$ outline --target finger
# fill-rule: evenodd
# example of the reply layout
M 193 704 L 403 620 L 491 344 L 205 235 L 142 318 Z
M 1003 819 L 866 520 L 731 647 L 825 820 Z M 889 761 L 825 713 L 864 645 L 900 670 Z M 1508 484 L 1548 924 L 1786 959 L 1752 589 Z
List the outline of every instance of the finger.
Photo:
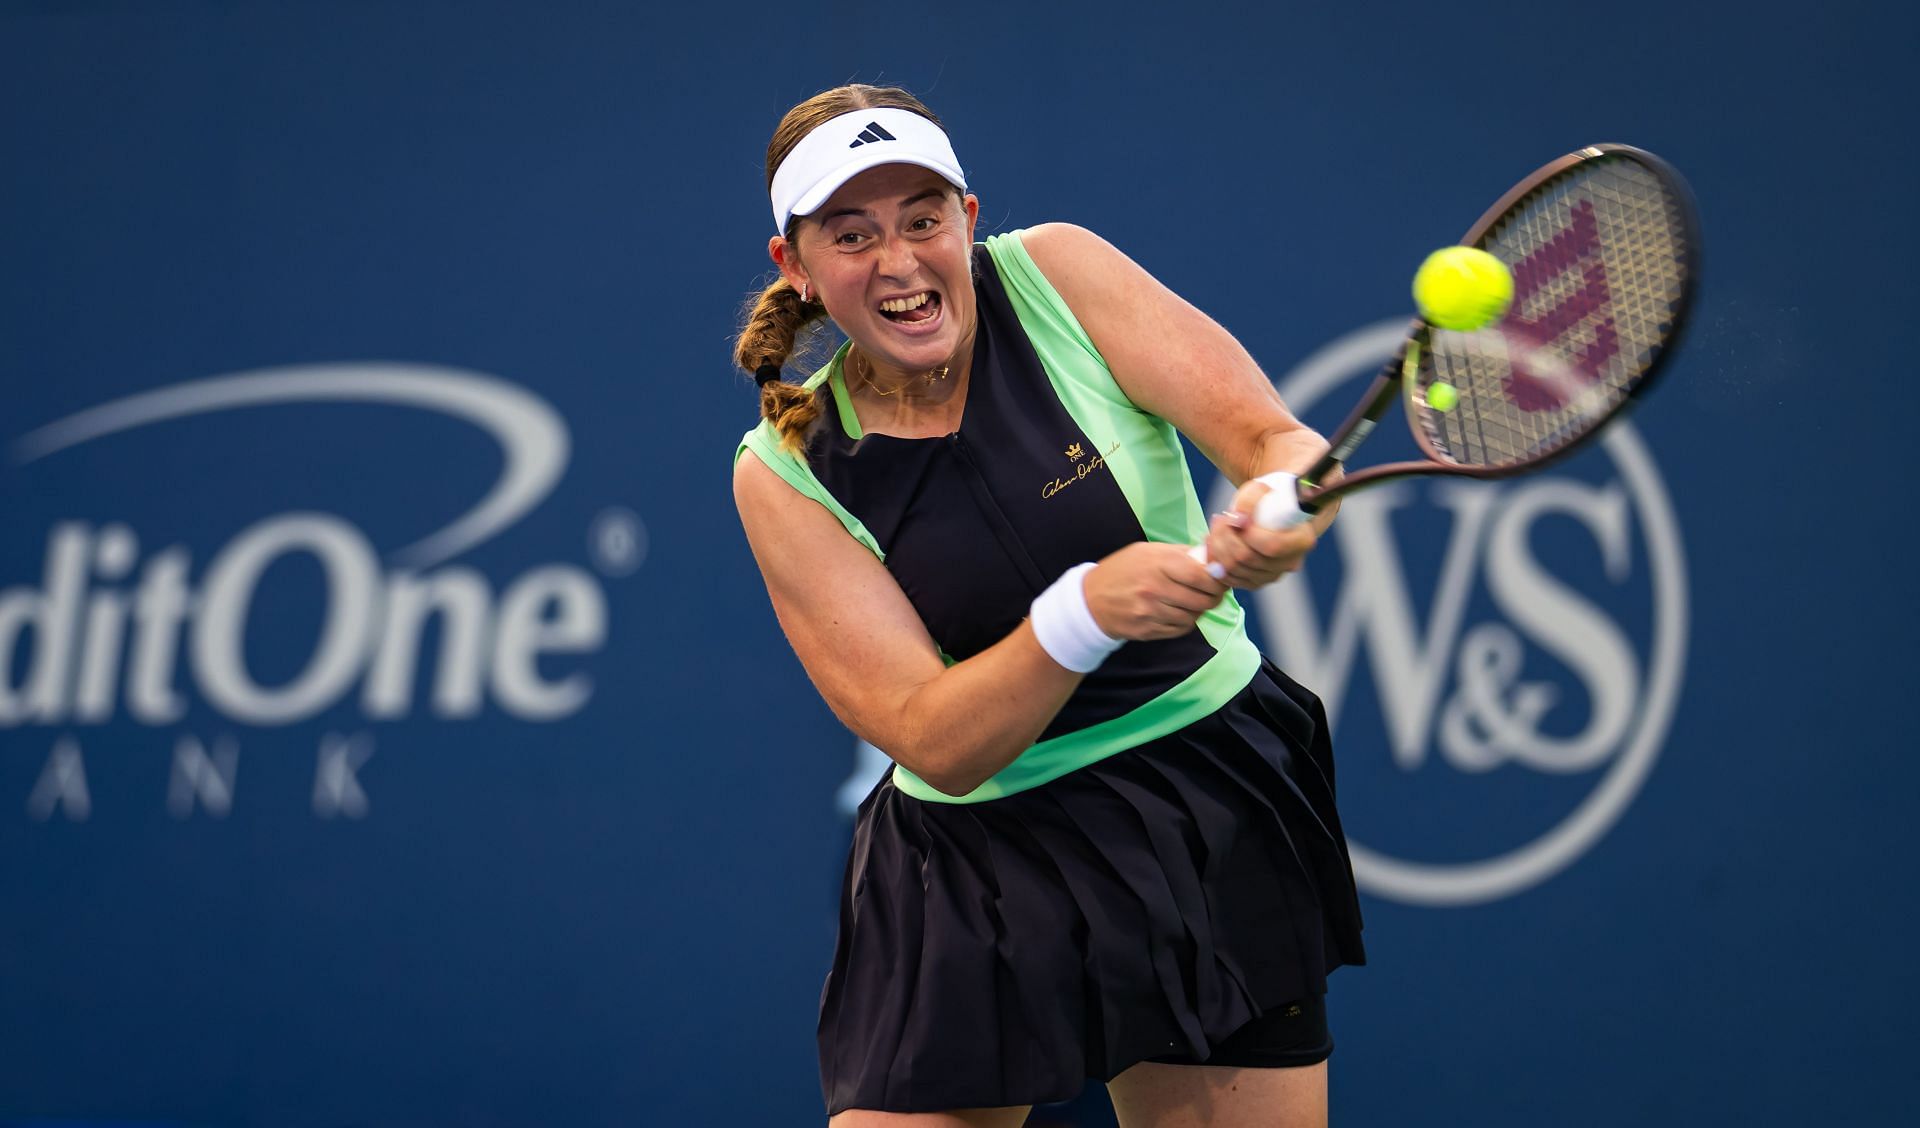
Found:
M 1172 624 L 1181 619 L 1191 620 L 1215 606 L 1228 590 L 1224 581 L 1215 580 L 1202 569 L 1192 566 L 1183 560 L 1183 566 L 1172 570 L 1181 573 L 1191 584 L 1175 579 L 1171 582 L 1161 583 L 1141 592 L 1141 601 L 1138 609 L 1141 617 L 1164 624 Z
M 1222 578 L 1226 568 L 1217 555 L 1221 542 L 1220 530 L 1222 526 L 1220 515 L 1216 514 L 1209 522 L 1208 529 L 1198 545 L 1190 553 L 1196 561 L 1202 565 L 1209 575 L 1217 579 Z
M 1275 582 L 1286 574 L 1284 571 L 1268 568 L 1248 568 L 1235 572 L 1229 573 L 1229 579 L 1235 588 L 1243 590 L 1254 590 Z
M 1216 606 L 1232 588 L 1231 573 L 1223 572 L 1222 577 L 1216 580 L 1209 576 L 1203 587 L 1199 587 L 1182 584 L 1168 588 L 1160 597 L 1164 605 L 1197 615 Z
M 1274 557 L 1251 555 L 1239 566 L 1228 571 L 1228 579 L 1235 587 L 1260 586 L 1273 581 L 1291 572 L 1299 570 L 1304 560 L 1304 553 L 1290 553 Z
M 1138 593 L 1130 611 L 1129 619 L 1137 630 L 1152 631 L 1164 630 L 1177 624 L 1184 612 L 1167 600 L 1169 590 L 1181 590 L 1162 585 Z
M 1258 584 L 1269 583 L 1303 567 L 1307 551 L 1293 551 L 1274 556 L 1251 555 L 1235 569 L 1229 570 L 1228 577 L 1239 587 L 1243 581 L 1251 580 Z
M 1214 513 L 1209 519 L 1209 531 L 1229 535 L 1235 534 L 1252 526 L 1252 519 L 1245 513 L 1235 509 Z
M 1199 616 L 1217 605 L 1227 589 L 1224 585 L 1220 585 L 1220 594 L 1211 594 L 1188 588 L 1180 588 L 1161 595 L 1161 606 L 1190 617 Z
M 1278 530 L 1255 528 L 1249 529 L 1240 534 L 1241 542 L 1250 553 L 1269 559 L 1302 555 L 1313 548 L 1317 540 L 1316 533 L 1309 524 Z M 1230 571 L 1234 565 L 1244 562 L 1243 558 L 1229 562 Z
M 1127 632 L 1127 637 L 1137 641 L 1146 641 L 1170 637 L 1177 628 L 1178 620 L 1169 615 L 1143 615 L 1136 618 Z
M 1245 567 L 1254 554 L 1244 539 L 1243 533 L 1225 525 L 1217 525 L 1209 537 L 1208 545 L 1211 558 L 1225 566 L 1229 573 L 1238 568 Z
M 1264 496 L 1268 488 L 1265 483 L 1259 481 L 1255 478 L 1249 478 L 1241 483 L 1236 489 L 1228 506 L 1229 511 L 1239 514 L 1250 520 L 1254 509 L 1260 497 Z
M 1225 583 L 1226 565 L 1214 559 L 1208 551 L 1205 561 L 1200 560 L 1192 549 L 1176 545 L 1168 545 L 1170 551 L 1162 562 L 1162 573 L 1165 578 L 1182 587 L 1215 599 L 1227 590 Z
M 1220 597 L 1207 590 L 1175 581 L 1157 583 L 1139 593 L 1135 610 L 1140 619 L 1154 621 L 1170 621 L 1183 615 L 1190 616 L 1198 615 L 1216 604 Z M 1216 581 L 1196 568 L 1196 581 L 1223 593 L 1226 589 L 1222 581 Z
M 1229 589 L 1226 580 L 1229 570 L 1223 562 L 1210 561 L 1208 566 L 1184 565 L 1169 569 L 1166 576 L 1179 592 L 1190 594 L 1192 598 L 1202 600 L 1210 607 Z
M 1179 637 L 1191 632 L 1195 627 L 1196 621 L 1187 617 L 1157 622 L 1154 631 L 1150 637 L 1154 639 L 1166 639 Z

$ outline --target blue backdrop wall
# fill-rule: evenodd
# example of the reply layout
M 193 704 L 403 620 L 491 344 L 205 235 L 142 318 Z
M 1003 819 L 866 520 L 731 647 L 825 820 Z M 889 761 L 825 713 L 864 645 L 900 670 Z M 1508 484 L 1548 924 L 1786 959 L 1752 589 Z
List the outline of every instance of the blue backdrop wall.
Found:
M 994 231 L 1062 218 L 1097 229 L 1239 335 L 1309 420 L 1330 428 L 1406 310 L 1410 270 L 1533 166 L 1598 139 L 1651 147 L 1693 179 L 1705 221 L 1708 271 L 1687 349 L 1628 428 L 1546 479 L 1466 490 L 1410 488 L 1356 502 L 1304 576 L 1250 601 L 1262 643 L 1333 706 L 1374 963 L 1335 976 L 1334 1116 L 1350 1124 L 1889 1123 L 1915 1039 L 1912 693 L 1920 606 L 1903 574 L 1915 540 L 1898 498 L 1909 451 L 1894 343 L 1913 303 L 1912 12 L 1889 5 L 1566 5 L 1431 13 L 1403 5 L 738 5 L 76 2 L 0 5 L 0 1117 L 228 1124 L 790 1124 L 818 1119 L 810 1037 L 847 831 L 842 799 L 878 772 L 816 698 L 779 634 L 731 509 L 727 466 L 755 401 L 727 354 L 738 303 L 766 269 L 762 149 L 786 105 L 846 78 L 906 84 L 944 115 Z M 1090 1106 L 1041 1115 L 1098 1124 Z

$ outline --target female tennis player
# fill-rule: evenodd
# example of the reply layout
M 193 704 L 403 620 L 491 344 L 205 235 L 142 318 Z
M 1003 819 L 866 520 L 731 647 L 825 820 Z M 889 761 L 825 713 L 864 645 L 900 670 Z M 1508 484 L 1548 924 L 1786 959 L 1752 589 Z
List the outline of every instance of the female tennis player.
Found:
M 1089 231 L 1056 223 L 973 242 L 979 206 L 939 120 L 903 90 L 848 85 L 811 98 L 784 115 L 767 153 L 779 279 L 760 296 L 737 343 L 737 361 L 759 380 L 763 421 L 743 439 L 734 469 L 737 505 L 781 624 L 811 678 L 838 717 L 897 763 L 860 807 L 818 1033 L 823 1089 L 832 1125 L 1020 1125 L 1032 1104 L 1071 1099 L 1089 1076 L 1105 1080 L 1126 1128 L 1322 1124 L 1326 1119 L 1326 974 L 1362 960 L 1359 911 L 1333 794 L 1333 765 L 1320 703 L 1256 652 L 1230 590 L 1270 584 L 1298 566 L 1334 514 L 1278 532 L 1248 520 L 1259 498 L 1326 450 L 1323 440 L 1291 416 L 1247 352 L 1225 331 Z M 1204 519 L 1175 430 L 1240 485 L 1230 514 Z M 781 378 L 799 329 L 827 316 L 848 340 L 803 384 Z

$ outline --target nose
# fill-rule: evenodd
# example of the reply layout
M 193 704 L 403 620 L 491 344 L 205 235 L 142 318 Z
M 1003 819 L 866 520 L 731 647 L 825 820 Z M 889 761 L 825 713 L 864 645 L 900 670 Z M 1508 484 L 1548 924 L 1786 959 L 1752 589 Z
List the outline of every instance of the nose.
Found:
M 905 281 L 917 271 L 917 256 L 911 244 L 906 240 L 895 237 L 882 240 L 877 268 L 884 277 Z

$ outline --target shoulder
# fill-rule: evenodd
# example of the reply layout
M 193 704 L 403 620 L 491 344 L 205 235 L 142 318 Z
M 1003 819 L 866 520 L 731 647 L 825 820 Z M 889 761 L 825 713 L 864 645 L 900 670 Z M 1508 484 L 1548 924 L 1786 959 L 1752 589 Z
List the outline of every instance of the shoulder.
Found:
M 740 448 L 733 467 L 733 489 L 736 505 L 744 517 L 775 514 L 786 508 L 795 491 L 790 480 L 777 469 L 778 461 L 770 462 L 762 447 L 747 445 Z
M 1116 248 L 1091 230 L 1071 223 L 1053 222 L 1034 226 L 1015 233 L 1034 265 L 1058 288 L 1063 279 L 1077 278 L 1124 258 Z
M 775 488 L 797 490 L 804 494 L 815 494 L 819 487 L 804 454 L 785 443 L 779 430 L 769 421 L 764 419 L 757 427 L 743 435 L 735 453 L 734 478 L 737 491 L 743 482 L 755 484 L 759 488 Z
M 744 506 L 750 497 L 763 504 L 776 498 L 790 496 L 794 490 L 808 494 L 812 476 L 804 460 L 783 444 L 779 431 L 768 421 L 763 420 L 760 425 L 743 435 L 735 452 L 733 475 L 736 500 Z
M 851 544 L 834 517 L 824 493 L 803 469 L 805 463 L 779 447 L 777 442 L 743 444 L 734 463 L 732 486 L 735 505 L 752 541 L 777 535 L 784 539 L 805 531 L 815 535 L 838 534 L 831 539 Z M 822 504 L 794 504 L 809 497 Z
M 1126 318 L 1146 294 L 1160 287 L 1131 259 L 1096 232 L 1071 223 L 1045 223 L 1020 232 L 1022 246 L 1032 265 L 1082 322 Z
M 1028 259 L 1103 354 L 1109 342 L 1139 331 L 1143 323 L 1182 303 L 1165 286 L 1116 247 L 1084 227 L 1069 223 L 1044 223 L 1019 233 Z
M 1130 290 L 1145 274 L 1128 258 L 1099 235 L 1074 223 L 1045 223 L 997 237 L 990 242 L 1004 280 L 1055 307 L 1086 330 L 1095 329 L 1086 319 L 1100 320 L 1129 304 Z
M 733 471 L 733 491 L 737 507 L 752 533 L 755 521 L 773 524 L 799 522 L 822 529 L 839 529 L 871 555 L 884 559 L 884 553 L 869 530 L 822 482 L 814 471 L 805 449 L 798 451 L 785 445 L 770 421 L 747 433 L 737 449 Z M 818 504 L 794 505 L 795 494 Z

